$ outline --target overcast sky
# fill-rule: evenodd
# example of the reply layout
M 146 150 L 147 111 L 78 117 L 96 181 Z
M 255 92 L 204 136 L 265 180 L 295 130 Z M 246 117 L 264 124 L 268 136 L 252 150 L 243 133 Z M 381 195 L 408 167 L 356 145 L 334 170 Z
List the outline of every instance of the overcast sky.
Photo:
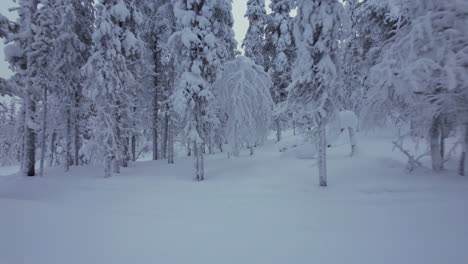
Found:
M 248 26 L 248 22 L 244 16 L 246 9 L 246 4 L 247 0 L 233 0 L 233 11 L 235 19 L 235 23 L 234 28 L 236 35 L 237 40 L 240 48 L 240 46 L 247 30 Z M 8 68 L 8 64 L 4 60 L 4 55 L 3 51 L 4 45 L 3 41 L 1 41 L 0 46 L 0 77 L 9 77 L 11 74 L 11 72 Z M 15 12 L 9 12 L 8 9 L 15 6 L 12 0 L 0 0 L 0 13 L 10 18 L 11 19 L 15 19 Z

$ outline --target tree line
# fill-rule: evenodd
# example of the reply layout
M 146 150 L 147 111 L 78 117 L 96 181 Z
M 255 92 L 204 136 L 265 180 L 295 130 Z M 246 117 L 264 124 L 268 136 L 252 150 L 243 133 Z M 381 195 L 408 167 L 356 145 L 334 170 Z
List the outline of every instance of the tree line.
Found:
M 249 21 L 249 28 L 242 44 L 246 58 L 239 55 L 233 29 L 232 0 L 143 0 L 78 0 L 17 0 L 18 20 L 13 22 L 0 15 L 0 36 L 6 40 L 5 55 L 15 75 L 0 82 L 0 94 L 21 98 L 14 124 L 16 148 L 23 172 L 29 176 L 42 175 L 45 166 L 63 166 L 67 172 L 72 166 L 94 163 L 104 164 L 106 178 L 135 161 L 144 153 L 151 152 L 153 160 L 164 159 L 174 163 L 175 145 L 186 146 L 186 152 L 195 158 L 195 180 L 204 180 L 204 157 L 222 150 L 227 143 L 231 153 L 238 156 L 240 147 L 252 148 L 263 143 L 270 128 L 276 131 L 276 140 L 281 141 L 283 131 L 290 128 L 298 129 L 318 145 L 320 185 L 326 186 L 326 128 L 340 110 L 351 110 L 359 115 L 363 128 L 393 126 L 402 130 L 394 144 L 407 156 L 411 167 L 420 166 L 419 158 L 406 149 L 404 143 L 406 139 L 422 139 L 428 142 L 433 170 L 441 171 L 451 151 L 445 148 L 446 137 L 458 137 L 459 149 L 466 153 L 468 146 L 468 14 L 468 4 L 462 0 L 439 1 L 435 0 L 350 0 L 341 2 L 337 0 L 272 0 L 269 4 L 271 13 L 267 13 L 265 0 L 248 0 L 246 17 Z M 465 173 L 467 154 L 460 157 L 460 175 Z M 11 114 L 11 110 L 2 105 L 2 112 Z

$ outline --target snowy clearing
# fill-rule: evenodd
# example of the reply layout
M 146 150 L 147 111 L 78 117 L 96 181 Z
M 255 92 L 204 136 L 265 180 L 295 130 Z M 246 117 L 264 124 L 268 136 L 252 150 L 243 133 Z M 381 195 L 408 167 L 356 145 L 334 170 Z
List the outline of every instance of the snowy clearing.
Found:
M 207 181 L 198 183 L 192 180 L 192 159 L 179 159 L 175 165 L 168 165 L 164 162 L 140 162 L 109 179 L 102 178 L 102 168 L 75 168 L 65 176 L 58 167 L 48 171 L 45 178 L 28 178 L 13 176 L 0 178 L 0 263 L 10 264 L 155 263 L 269 263 L 310 263 L 389 264 L 468 263 L 466 247 L 468 243 L 468 212 L 466 204 L 468 197 L 468 180 L 449 172 L 438 175 L 420 170 L 412 174 L 404 173 L 405 161 L 400 153 L 391 151 L 389 140 L 375 137 L 361 137 L 361 149 L 355 158 L 348 157 L 349 146 L 340 146 L 329 149 L 330 187 L 325 189 L 317 187 L 317 171 L 314 167 L 315 160 L 298 159 L 282 155 L 273 143 L 259 149 L 254 157 L 243 156 L 229 160 L 223 155 L 210 156 L 207 162 Z

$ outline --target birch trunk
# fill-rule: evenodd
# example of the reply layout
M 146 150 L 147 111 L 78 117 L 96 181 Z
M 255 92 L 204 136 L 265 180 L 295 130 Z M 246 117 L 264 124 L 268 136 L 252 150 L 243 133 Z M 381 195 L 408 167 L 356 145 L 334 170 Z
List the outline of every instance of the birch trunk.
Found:
M 435 117 L 437 118 L 434 118 L 429 132 L 430 144 L 431 155 L 432 161 L 432 167 L 434 171 L 439 172 L 443 169 L 443 160 L 441 154 L 441 148 L 440 144 L 441 132 L 440 128 L 441 126 L 440 117 Z
M 326 131 L 325 124 L 322 120 L 319 125 L 318 132 L 318 160 L 319 180 L 319 184 L 321 187 L 325 187 L 328 185 L 327 178 L 327 174 L 326 147 L 327 146 L 326 141 Z

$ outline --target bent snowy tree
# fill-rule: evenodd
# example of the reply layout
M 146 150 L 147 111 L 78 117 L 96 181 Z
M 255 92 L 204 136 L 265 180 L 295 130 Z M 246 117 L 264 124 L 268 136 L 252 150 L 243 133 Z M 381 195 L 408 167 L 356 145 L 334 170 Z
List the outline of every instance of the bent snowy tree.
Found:
M 272 118 L 274 104 L 270 93 L 270 89 L 273 84 L 268 74 L 265 73 L 262 67 L 255 64 L 251 59 L 241 56 L 232 61 L 225 64 L 223 73 L 219 79 L 214 84 L 217 99 L 222 112 L 227 118 L 225 125 L 226 138 L 230 146 L 231 152 L 234 156 L 239 156 L 241 146 L 246 144 L 252 155 L 254 146 L 263 143 L 267 137 Z

